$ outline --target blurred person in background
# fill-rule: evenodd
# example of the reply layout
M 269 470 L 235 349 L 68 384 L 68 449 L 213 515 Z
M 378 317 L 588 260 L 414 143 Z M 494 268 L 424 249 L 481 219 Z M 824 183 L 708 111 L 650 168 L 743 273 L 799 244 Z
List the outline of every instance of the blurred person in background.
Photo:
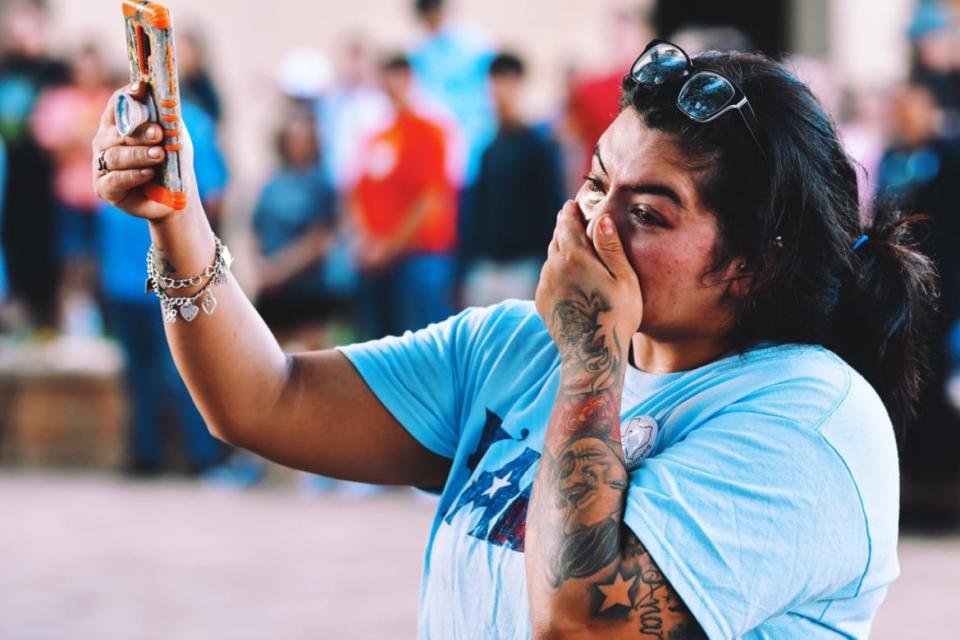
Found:
M 448 133 L 447 165 L 451 178 L 459 189 L 459 237 L 463 237 L 472 215 L 473 188 L 480 168 L 481 155 L 496 133 L 496 122 L 488 81 L 489 66 L 496 52 L 486 35 L 471 26 L 460 23 L 452 16 L 449 0 L 413 0 L 414 10 L 426 33 L 425 38 L 409 51 L 409 59 L 414 71 L 418 87 L 427 103 L 443 108 L 435 117 L 440 124 L 452 117 L 454 127 Z
M 111 205 L 103 203 L 98 213 L 99 227 L 100 285 L 105 300 L 107 330 L 121 345 L 125 361 L 125 380 L 129 410 L 124 472 L 132 476 L 154 476 L 165 471 L 168 465 L 175 470 L 192 475 L 203 473 L 221 462 L 228 451 L 224 444 L 211 436 L 176 369 L 165 340 L 162 318 L 157 312 L 154 296 L 144 291 L 144 257 L 151 243 L 148 227 Z M 203 201 L 219 201 L 227 184 L 224 162 L 216 141 L 214 122 L 205 111 L 188 102 L 182 102 L 182 117 L 191 135 L 198 192 Z M 173 453 L 174 431 L 179 438 L 186 459 L 176 459 Z
M 960 73 L 957 68 L 957 54 L 953 28 L 946 10 L 939 0 L 919 0 L 908 28 L 908 35 L 911 47 L 911 80 L 929 90 L 943 111 L 945 133 L 954 133 L 960 130 Z
M 216 138 L 222 117 L 222 103 L 209 69 L 206 43 L 203 33 L 195 27 L 189 26 L 177 30 L 176 57 L 182 104 L 190 103 L 190 109 L 200 109 L 207 117 L 199 121 L 204 130 L 193 134 L 211 135 Z M 215 229 L 221 229 L 224 215 L 222 194 L 210 192 L 205 195 L 208 206 L 206 213 Z M 226 170 L 222 154 L 208 154 L 204 161 L 211 161 L 211 165 L 204 170 L 209 176 L 215 172 L 222 174 L 221 179 L 211 180 L 211 183 L 226 183 Z M 220 143 L 213 142 L 214 147 Z
M 196 27 L 177 28 L 176 57 L 179 80 L 182 97 L 189 100 L 206 112 L 216 125 L 220 124 L 223 116 L 220 96 L 210 72 L 206 43 L 202 32 Z
M 454 262 L 457 211 L 455 191 L 446 169 L 446 134 L 441 126 L 417 111 L 412 104 L 413 75 L 409 61 L 403 56 L 392 56 L 384 62 L 381 73 L 383 87 L 394 108 L 393 120 L 367 142 L 361 165 L 360 176 L 352 194 L 351 207 L 357 235 L 356 262 L 361 275 L 360 297 L 358 304 L 362 334 L 370 338 L 401 334 L 405 331 L 418 329 L 449 316 L 453 310 Z
M 252 225 L 260 258 L 257 265 L 259 292 L 256 304 L 261 315 L 283 344 L 297 343 L 297 350 L 328 347 L 323 331 L 332 314 L 343 306 L 331 296 L 324 279 L 325 259 L 332 247 L 337 220 L 335 195 L 323 172 L 319 142 L 313 114 L 308 108 L 296 108 L 287 116 L 278 136 L 277 147 L 281 165 L 262 189 L 253 214 Z
M 467 263 L 463 285 L 462 303 L 466 306 L 487 306 L 509 298 L 529 299 L 533 296 L 555 223 L 555 213 L 562 204 L 565 191 L 559 150 L 554 141 L 528 124 L 522 114 L 522 97 L 525 69 L 523 61 L 513 53 L 503 52 L 495 57 L 490 67 L 490 83 L 499 125 L 496 137 L 483 154 L 475 190 L 472 216 L 460 246 Z
M 329 179 L 340 195 L 348 195 L 358 177 L 360 157 L 364 142 L 389 122 L 392 114 L 391 104 L 378 82 L 378 68 L 369 44 L 363 36 L 354 34 L 344 40 L 338 61 L 337 77 L 330 89 L 324 92 L 317 105 L 320 137 L 323 141 L 323 165 Z
M 579 173 L 588 170 L 591 164 L 595 143 L 618 114 L 621 83 L 638 51 L 654 35 L 650 20 L 653 2 L 632 2 L 616 1 L 609 6 L 608 24 L 609 34 L 607 41 L 610 48 L 608 65 L 601 70 L 580 75 L 569 89 L 566 120 L 565 125 L 577 141 L 576 150 L 581 156 Z
M 39 3 L 18 0 L 9 6 L 3 16 L 3 37 L 0 41 L 0 134 L 5 140 L 8 156 L 8 171 L 5 198 L 5 212 L 0 237 L 6 257 L 11 296 L 22 304 L 29 324 L 52 336 L 60 321 L 59 304 L 61 292 L 62 260 L 58 244 L 56 198 L 53 186 L 54 164 L 49 154 L 37 144 L 30 126 L 30 118 L 39 96 L 48 88 L 66 83 L 69 77 L 66 65 L 48 55 L 47 13 Z
M 3 137 L 0 137 L 0 228 L 2 228 L 4 212 L 4 198 L 8 168 L 6 146 Z M 0 244 L 0 309 L 4 308 L 6 304 L 8 295 L 8 284 L 6 272 L 6 259 L 3 250 L 2 242 Z M 0 318 L 0 329 L 3 329 L 3 322 Z
M 934 260 L 941 278 L 940 314 L 936 332 L 933 337 L 932 377 L 922 399 L 918 428 L 911 430 L 901 450 L 901 462 L 904 480 L 901 521 L 904 527 L 925 530 L 942 530 L 960 526 L 960 426 L 955 409 L 948 404 L 946 388 L 952 358 L 960 366 L 960 354 L 950 355 L 946 332 L 960 321 L 960 226 L 957 205 L 960 201 L 960 139 L 943 134 L 944 113 L 928 84 L 915 80 L 896 91 L 891 106 L 892 141 L 882 158 L 878 174 L 879 196 L 894 199 L 904 210 L 930 216 L 930 227 L 923 248 Z
M 47 90 L 37 99 L 32 118 L 32 132 L 38 144 L 50 153 L 55 163 L 54 189 L 59 205 L 58 217 L 60 252 L 63 257 L 65 270 L 62 307 L 65 319 L 62 328 L 68 333 L 85 332 L 100 333 L 100 320 L 85 321 L 86 326 L 77 326 L 76 309 L 93 309 L 92 298 L 94 294 L 97 245 L 96 212 L 100 202 L 93 190 L 93 158 L 89 141 L 97 129 L 102 106 L 110 97 L 112 82 L 99 52 L 93 44 L 83 44 L 69 58 L 70 82 Z

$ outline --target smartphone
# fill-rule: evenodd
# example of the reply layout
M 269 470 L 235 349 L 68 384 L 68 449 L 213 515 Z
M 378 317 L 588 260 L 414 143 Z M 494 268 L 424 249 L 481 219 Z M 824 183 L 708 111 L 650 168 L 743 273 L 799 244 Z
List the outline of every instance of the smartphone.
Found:
M 142 188 L 149 199 L 180 211 L 186 207 L 187 199 L 181 175 L 182 127 L 179 84 L 174 49 L 174 35 L 170 11 L 160 3 L 144 0 L 123 0 L 122 5 L 125 27 L 131 82 L 139 80 L 147 85 L 146 106 L 148 120 L 160 124 L 163 130 L 163 146 L 166 152 L 165 162 L 158 167 L 157 177 Z M 124 116 L 125 105 L 132 106 L 121 100 L 117 108 L 118 125 Z

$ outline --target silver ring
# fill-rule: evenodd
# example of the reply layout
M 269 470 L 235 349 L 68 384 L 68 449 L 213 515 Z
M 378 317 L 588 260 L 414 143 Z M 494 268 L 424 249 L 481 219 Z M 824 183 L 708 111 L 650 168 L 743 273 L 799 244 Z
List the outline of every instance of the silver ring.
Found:
M 102 175 L 109 172 L 106 162 L 105 155 L 107 150 L 103 150 L 97 157 L 97 164 L 98 170 Z

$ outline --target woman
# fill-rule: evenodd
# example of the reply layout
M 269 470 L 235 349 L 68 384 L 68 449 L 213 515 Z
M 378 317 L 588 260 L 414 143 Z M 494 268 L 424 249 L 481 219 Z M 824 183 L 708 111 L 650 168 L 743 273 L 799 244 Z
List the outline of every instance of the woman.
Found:
M 859 217 L 856 176 L 829 120 L 805 86 L 774 62 L 747 53 L 703 54 L 692 63 L 675 45 L 653 42 L 624 81 L 623 111 L 597 143 L 591 172 L 574 200 L 561 209 L 534 304 L 514 301 L 461 314 L 421 332 L 326 352 L 285 357 L 232 278 L 216 289 L 216 315 L 166 327 L 175 358 L 213 434 L 288 465 L 342 478 L 436 488 L 443 492 L 428 547 L 421 597 L 422 638 L 600 637 L 865 637 L 888 584 L 896 577 L 898 474 L 892 425 L 906 422 L 925 360 L 919 339 L 934 290 L 928 260 L 910 248 L 907 221 L 882 213 L 865 229 Z M 123 141 L 113 128 L 109 109 L 95 145 L 108 167 L 97 186 L 104 197 L 149 220 L 155 244 L 180 278 L 202 271 L 216 251 L 214 240 L 196 203 L 180 215 L 144 200 L 135 187 L 149 178 L 147 149 L 159 132 Z

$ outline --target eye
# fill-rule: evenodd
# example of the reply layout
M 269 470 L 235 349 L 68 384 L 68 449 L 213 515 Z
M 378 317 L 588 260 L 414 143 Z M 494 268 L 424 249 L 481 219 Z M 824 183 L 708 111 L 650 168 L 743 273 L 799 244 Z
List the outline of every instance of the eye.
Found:
M 583 177 L 586 182 L 586 187 L 588 191 L 590 191 L 603 194 L 605 191 L 604 185 L 600 179 L 592 175 L 586 175 Z
M 650 209 L 646 207 L 637 207 L 630 210 L 631 217 L 637 224 L 647 226 L 663 226 L 662 220 Z
M 591 175 L 586 175 L 583 177 L 585 181 L 584 189 L 588 202 L 593 203 L 599 202 L 605 194 L 605 187 L 603 183 L 598 177 Z

